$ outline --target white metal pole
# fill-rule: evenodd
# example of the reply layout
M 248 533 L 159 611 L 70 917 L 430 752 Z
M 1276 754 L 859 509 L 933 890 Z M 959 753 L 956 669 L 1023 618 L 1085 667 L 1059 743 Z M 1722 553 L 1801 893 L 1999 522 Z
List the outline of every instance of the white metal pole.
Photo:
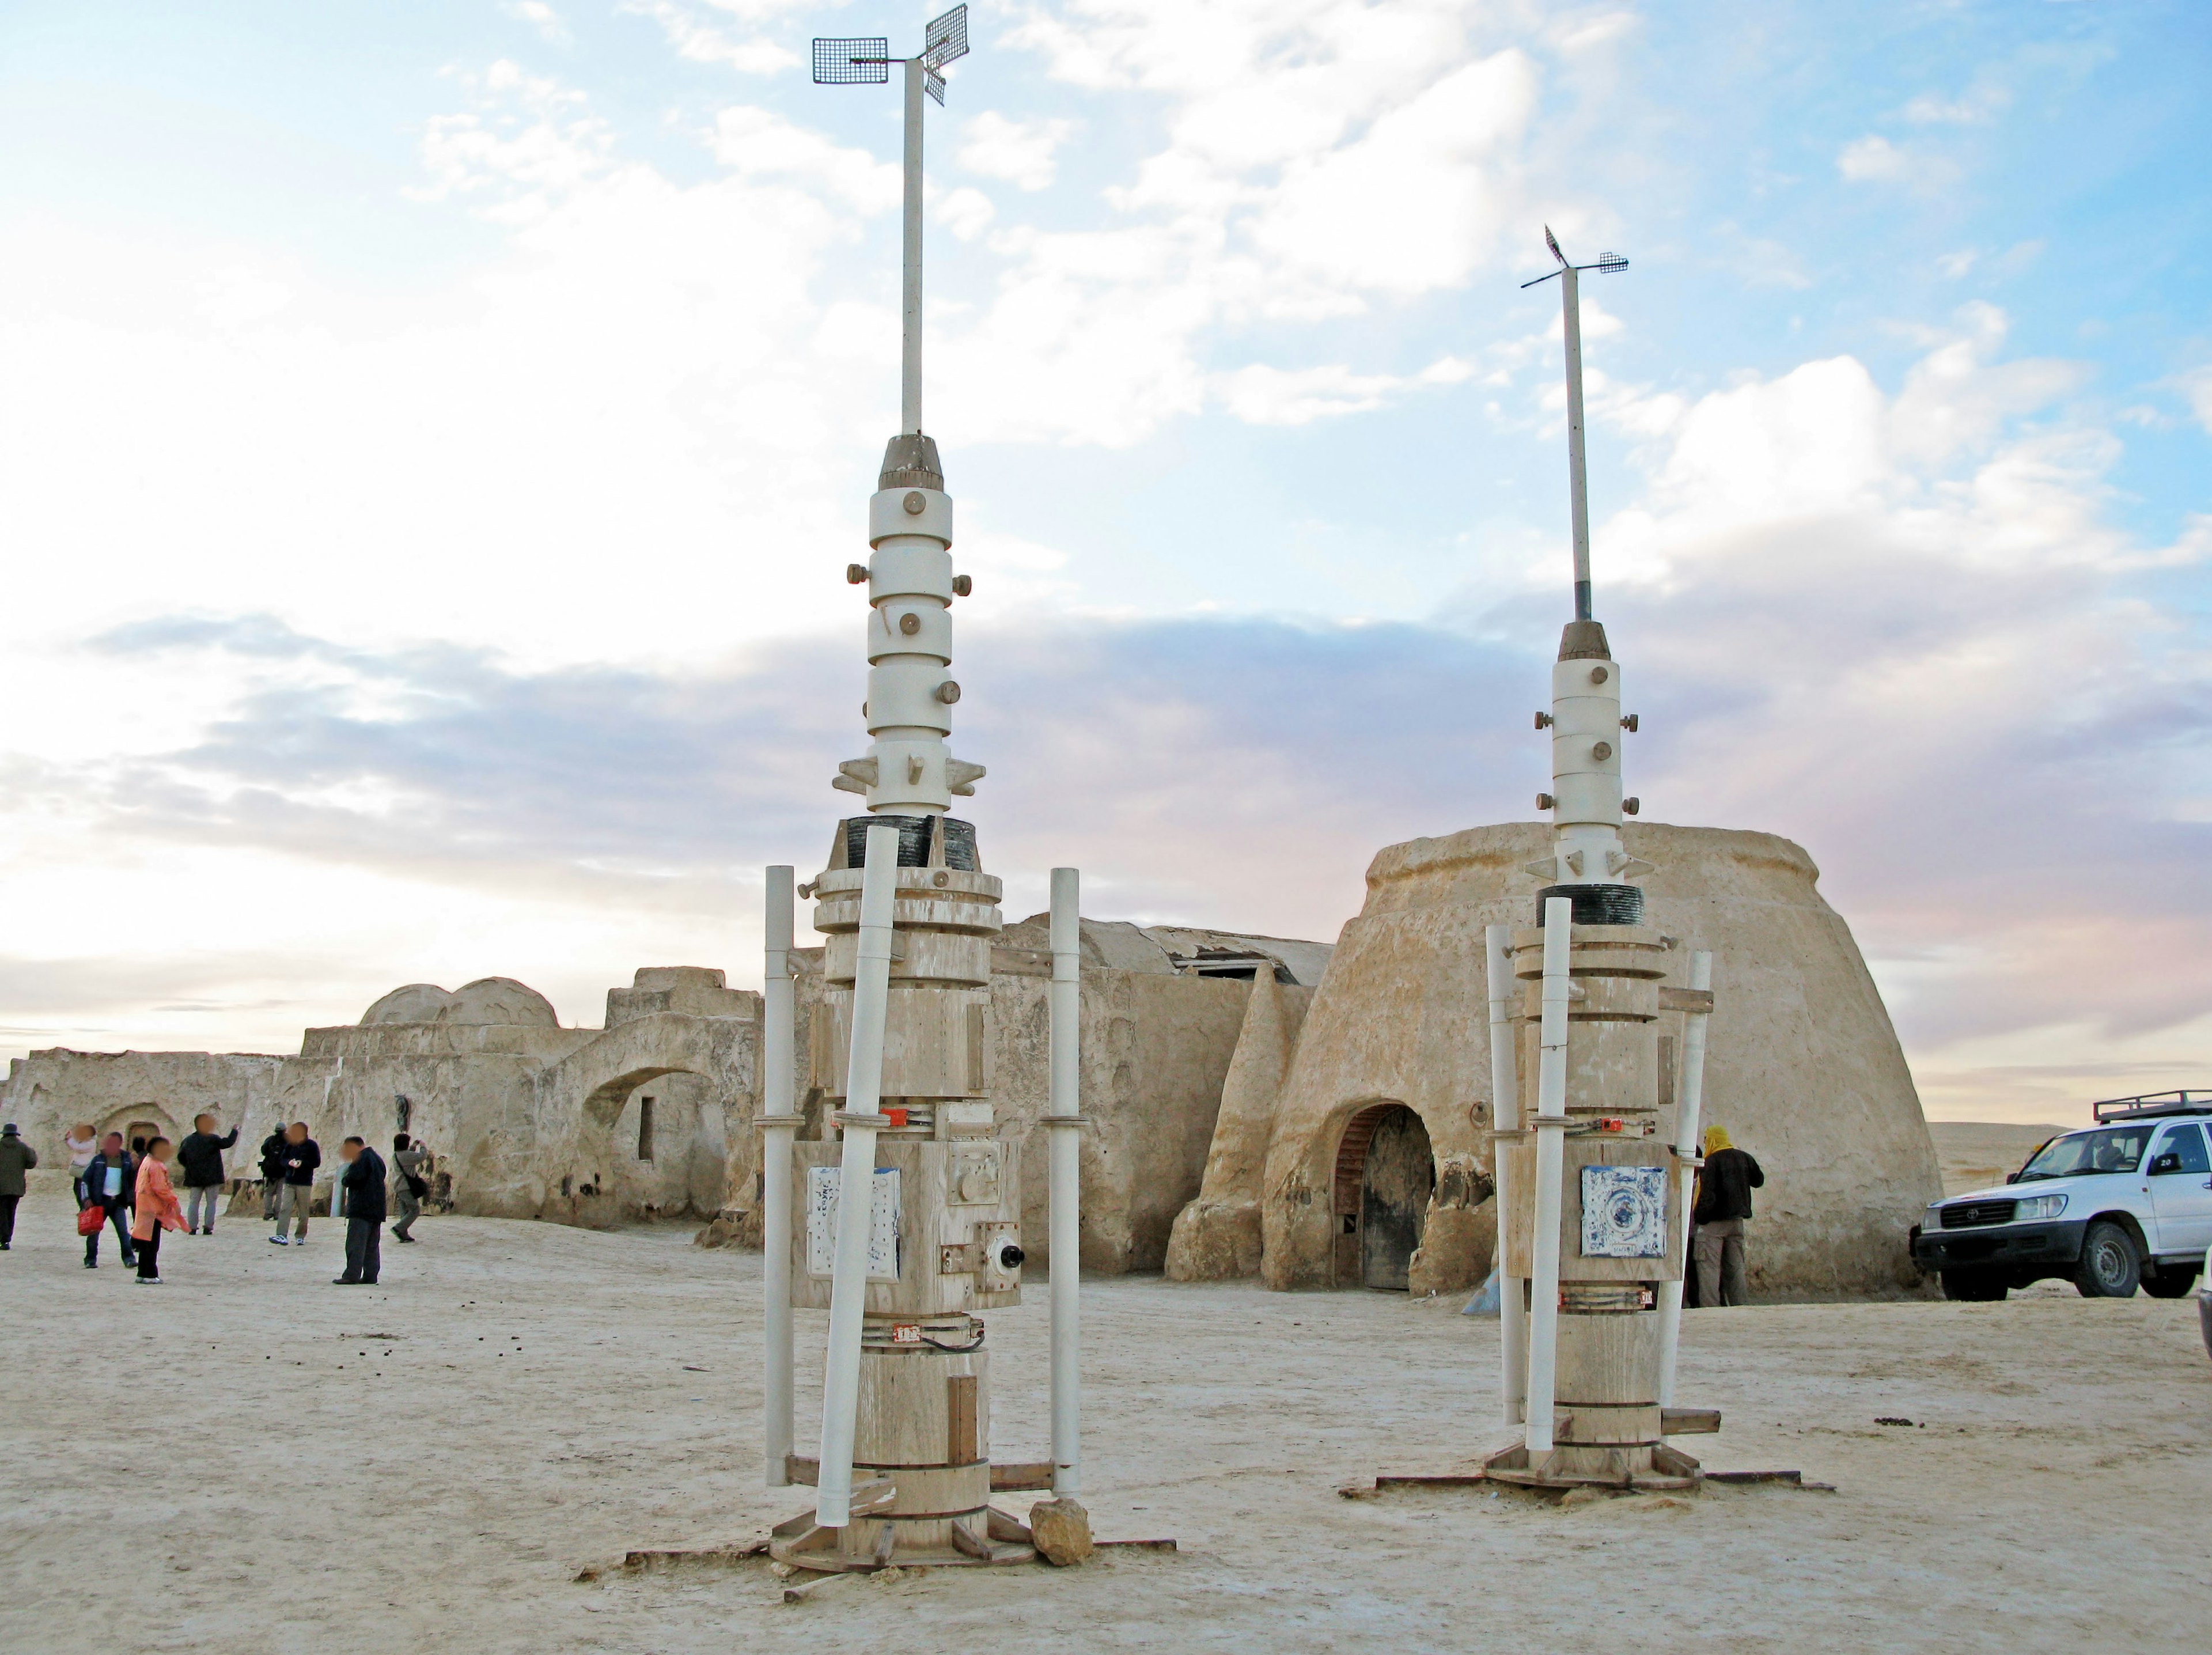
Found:
M 1546 900 L 1537 1113 L 1534 1124 L 1538 1135 L 1534 1178 L 1525 1442 L 1530 1457 L 1552 1451 L 1553 1440 L 1566 1082 L 1572 904 L 1565 897 Z
M 1583 377 L 1579 319 L 1577 271 L 1571 265 L 1561 271 L 1571 477 L 1571 505 L 1576 619 L 1591 619 L 1591 583 L 1586 478 Z
M 904 164 L 902 284 L 902 429 L 917 435 L 922 430 L 921 413 L 923 176 L 923 99 L 927 70 L 919 57 L 904 62 Z
M 1080 977 L 1079 874 L 1074 867 L 1052 869 L 1049 934 L 1052 968 L 1049 999 L 1049 1232 L 1050 1368 L 1054 1494 L 1073 1499 L 1079 1494 L 1080 1367 L 1079 1320 L 1079 1044 Z
M 763 1248 L 763 1368 L 765 1476 L 769 1488 L 787 1487 L 793 1429 L 793 1331 L 790 1285 L 792 1248 L 791 1162 L 796 1125 L 793 987 L 788 958 L 795 939 L 794 868 L 781 865 L 768 867 L 765 884 L 764 1017 L 763 1053 L 762 1233 Z
M 846 1109 L 837 1117 L 844 1134 L 818 1470 L 817 1521 L 824 1527 L 843 1527 L 848 1522 L 856 1425 L 860 1362 L 872 1225 L 877 1130 L 885 1119 L 878 1113 L 899 832 L 890 824 L 873 823 L 867 828 L 847 1076 Z
M 1683 1268 L 1686 1273 L 1695 1267 L 1688 1254 L 1688 1234 L 1694 1173 L 1693 1162 L 1698 1153 L 1707 1014 L 1700 1010 L 1686 1013 L 1678 1117 L 1674 1190 L 1676 1230 L 1683 1237 Z M 1660 1305 L 1662 1353 L 1658 1397 L 1663 1408 L 1673 1403 L 1684 1285 L 1679 1279 L 1663 1284 Z M 1710 991 L 1711 984 L 1711 954 L 1700 950 L 1692 955 L 1689 986 L 1694 990 Z
M 1512 1208 L 1509 1151 L 1518 1139 L 1493 1138 L 1493 1210 L 1498 1215 L 1498 1253 L 1500 1301 L 1500 1372 L 1502 1417 L 1506 1425 L 1523 1421 L 1527 1391 L 1528 1339 L 1524 1281 L 1505 1270 L 1505 1241 Z M 1493 1128 L 1498 1133 L 1519 1133 L 1523 1124 L 1513 1045 L 1512 1000 L 1515 989 L 1510 952 L 1510 927 L 1493 923 L 1486 928 L 1488 977 L 1490 1046 Z

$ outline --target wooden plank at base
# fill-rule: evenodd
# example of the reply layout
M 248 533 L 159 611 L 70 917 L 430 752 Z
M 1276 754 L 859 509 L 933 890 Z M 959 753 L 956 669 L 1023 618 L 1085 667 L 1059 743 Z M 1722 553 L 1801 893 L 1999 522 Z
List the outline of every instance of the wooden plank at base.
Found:
M 1094 1540 L 1093 1550 L 1109 1549 L 1142 1549 L 1172 1553 L 1179 1550 L 1177 1542 L 1174 1538 Z
M 1659 992 L 1659 1008 L 1662 1011 L 1674 1011 L 1710 1014 L 1715 1008 L 1715 997 L 1712 991 L 1662 986 Z
M 793 1484 L 804 1486 L 818 1486 L 818 1461 L 816 1457 L 801 1456 L 795 1454 L 787 1454 L 785 1465 L 787 1481 Z
M 1701 1433 L 1717 1433 L 1721 1429 L 1722 1413 L 1717 1409 L 1686 1409 L 1663 1408 L 1662 1411 L 1662 1435 L 1666 1436 Z
M 1053 1467 L 1050 1462 L 994 1463 L 991 1468 L 989 1488 L 994 1492 L 1044 1491 L 1053 1488 Z
M 1468 1487 L 1480 1484 L 1488 1480 L 1485 1473 L 1478 1471 L 1471 1473 L 1377 1475 L 1374 1481 L 1376 1488 L 1400 1486 L 1453 1487 Z
M 1705 1471 L 1702 1476 L 1705 1482 L 1729 1485 L 1750 1485 L 1778 1483 L 1814 1492 L 1837 1492 L 1836 1484 L 1806 1480 L 1798 1469 L 1765 1470 Z

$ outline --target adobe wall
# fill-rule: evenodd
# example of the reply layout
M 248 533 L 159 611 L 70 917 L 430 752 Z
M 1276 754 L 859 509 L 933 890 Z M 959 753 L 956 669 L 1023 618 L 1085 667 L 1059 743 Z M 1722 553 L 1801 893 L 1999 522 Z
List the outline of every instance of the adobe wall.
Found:
M 1905 1250 L 1908 1227 L 1941 1190 L 1935 1153 L 1895 1032 L 1847 926 L 1816 891 L 1818 870 L 1803 849 L 1776 835 L 1632 822 L 1625 833 L 1628 852 L 1656 866 L 1644 880 L 1648 922 L 1677 940 L 1678 983 L 1694 949 L 1713 952 L 1717 1007 L 1709 1024 L 1704 1119 L 1725 1127 L 1766 1171 L 1749 1245 L 1751 1287 L 1759 1297 L 1797 1299 L 1923 1291 Z M 1346 926 L 1305 1022 L 1275 1113 L 1262 1197 L 1263 1281 L 1279 1289 L 1330 1284 L 1334 1162 L 1345 1122 L 1366 1104 L 1395 1099 L 1417 1110 L 1431 1136 L 1442 1173 L 1453 1157 L 1490 1168 L 1490 1086 L 1484 929 L 1492 922 L 1531 926 L 1539 881 L 1521 869 L 1550 843 L 1541 823 L 1488 826 L 1387 848 L 1371 863 L 1363 913 Z M 1493 1230 L 1487 1201 L 1424 1241 L 1428 1281 L 1455 1286 L 1486 1270 Z

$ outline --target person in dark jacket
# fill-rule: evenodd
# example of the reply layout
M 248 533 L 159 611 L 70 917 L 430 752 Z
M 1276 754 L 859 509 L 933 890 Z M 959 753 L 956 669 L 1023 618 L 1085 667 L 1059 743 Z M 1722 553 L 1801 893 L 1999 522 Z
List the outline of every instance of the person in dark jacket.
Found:
M 35 1168 L 39 1161 L 35 1152 L 21 1138 L 16 1123 L 10 1123 L 0 1127 L 0 1250 L 10 1250 L 17 1204 L 27 1190 L 26 1171 Z
M 1705 1164 L 1698 1176 L 1698 1191 L 1692 1218 L 1696 1226 L 1694 1248 L 1698 1280 L 1698 1301 L 1701 1306 L 1744 1305 L 1749 1303 L 1745 1263 L 1744 1225 L 1753 1215 L 1752 1190 L 1764 1185 L 1764 1174 L 1754 1157 L 1732 1145 L 1726 1129 L 1717 1126 L 1705 1130 Z
M 282 1198 L 286 1147 L 286 1128 L 280 1123 L 262 1142 L 259 1148 L 259 1164 L 263 1183 L 264 1220 L 271 1223 L 275 1221 Z
M 216 1116 L 204 1112 L 194 1118 L 195 1130 L 185 1138 L 177 1151 L 176 1160 L 184 1175 L 187 1233 L 212 1235 L 218 1200 L 227 1179 L 222 1153 L 237 1143 L 240 1131 L 235 1127 L 224 1137 L 215 1136 Z
M 103 1138 L 100 1153 L 87 1165 L 80 1182 L 82 1207 L 100 1207 L 117 1233 L 121 1259 L 125 1266 L 136 1266 L 136 1253 L 127 1216 L 134 1205 L 138 1159 L 125 1148 L 121 1133 L 110 1132 Z M 100 1231 L 97 1228 L 86 1237 L 85 1269 L 95 1269 Z
M 337 1285 L 368 1285 L 377 1283 L 380 1271 L 380 1232 L 387 1211 L 386 1174 L 384 1160 L 359 1135 L 344 1138 L 340 1152 L 346 1166 L 339 1179 L 347 1226 L 345 1272 L 333 1281 Z
M 306 1122 L 295 1122 L 286 1129 L 283 1142 L 279 1202 L 276 1218 L 276 1232 L 269 1239 L 276 1244 L 286 1244 L 285 1231 L 289 1222 L 296 1220 L 296 1232 L 291 1244 L 304 1244 L 307 1236 L 314 1176 L 322 1159 L 319 1145 L 310 1137 Z

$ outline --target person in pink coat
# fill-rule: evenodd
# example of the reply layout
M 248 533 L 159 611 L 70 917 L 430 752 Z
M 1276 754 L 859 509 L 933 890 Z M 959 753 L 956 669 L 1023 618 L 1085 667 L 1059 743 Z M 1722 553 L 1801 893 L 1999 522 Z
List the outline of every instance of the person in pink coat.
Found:
M 167 1138 L 156 1136 L 149 1144 L 138 1169 L 131 1233 L 136 1247 L 138 1283 L 159 1285 L 158 1255 L 161 1231 L 185 1228 L 183 1210 L 173 1191 L 168 1169 L 175 1147 Z

